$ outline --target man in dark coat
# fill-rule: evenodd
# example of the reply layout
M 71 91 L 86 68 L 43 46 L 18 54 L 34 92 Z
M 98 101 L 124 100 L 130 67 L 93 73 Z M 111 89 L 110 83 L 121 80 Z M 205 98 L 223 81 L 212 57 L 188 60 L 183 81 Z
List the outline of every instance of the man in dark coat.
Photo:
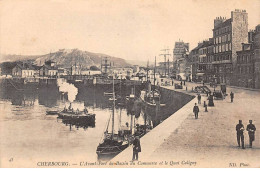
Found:
M 138 153 L 141 152 L 141 148 L 139 136 L 135 136 L 135 138 L 133 142 L 133 156 L 132 160 L 135 161 L 133 160 L 138 160 Z
M 214 106 L 213 94 L 212 96 L 210 92 L 209 98 L 208 96 L 209 103 L 208 101 L 208 106 Z
M 252 149 L 252 143 L 255 139 L 255 134 L 256 128 L 254 124 L 252 124 L 252 120 L 249 120 L 249 124 L 247 125 L 247 129 L 249 136 L 250 149 L 251 147 Z
M 242 123 L 242 120 L 239 120 L 239 124 L 236 125 L 237 137 L 237 141 L 239 148 L 240 146 L 240 140 L 241 138 L 242 145 L 242 149 L 245 149 L 244 144 L 244 134 L 243 136 L 244 127 Z
M 195 119 L 198 119 L 199 107 L 198 108 L 197 103 L 195 103 L 195 105 L 193 109 L 193 113 L 195 114 Z
M 197 98 L 198 100 L 198 104 L 201 104 L 201 95 L 199 93 Z
M 230 96 L 231 100 L 231 104 L 232 103 L 234 98 L 234 94 L 231 90 Z

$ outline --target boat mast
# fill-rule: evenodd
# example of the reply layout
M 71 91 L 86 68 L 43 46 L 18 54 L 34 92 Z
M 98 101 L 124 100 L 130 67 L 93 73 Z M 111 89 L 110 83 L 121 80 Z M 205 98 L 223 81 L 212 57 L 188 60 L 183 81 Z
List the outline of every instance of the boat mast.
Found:
M 156 66 L 156 57 L 155 55 L 155 59 L 154 72 L 154 87 L 153 96 L 154 98 L 155 85 L 155 78 Z
M 115 96 L 114 83 L 114 75 L 113 77 L 113 102 L 112 115 L 112 134 L 111 138 L 113 141 L 114 131 L 114 118 L 115 104 Z

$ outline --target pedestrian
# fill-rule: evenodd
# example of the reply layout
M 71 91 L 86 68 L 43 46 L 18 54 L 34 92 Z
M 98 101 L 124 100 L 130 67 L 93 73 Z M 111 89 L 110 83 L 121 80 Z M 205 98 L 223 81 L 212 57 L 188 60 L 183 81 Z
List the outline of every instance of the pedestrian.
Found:
M 141 152 L 141 148 L 139 136 L 135 136 L 135 138 L 133 142 L 133 156 L 132 161 L 137 160 L 138 160 L 138 153 Z
M 201 104 L 201 95 L 199 93 L 197 98 L 198 100 L 198 104 Z
M 172 79 L 172 87 L 174 85 L 174 81 Z
M 185 79 L 184 81 L 184 86 L 185 84 Z
M 239 146 L 240 148 L 240 139 L 242 144 L 242 149 L 245 149 L 244 144 L 244 134 L 243 136 L 244 127 L 242 123 L 242 120 L 239 120 L 239 124 L 236 125 L 237 137 L 238 148 Z
M 195 103 L 195 105 L 193 109 L 193 113 L 195 114 L 195 119 L 198 119 L 199 107 L 198 108 L 197 103 Z
M 231 90 L 230 96 L 231 100 L 231 104 L 232 103 L 234 98 L 234 94 Z
M 182 80 L 180 84 L 181 84 L 182 87 Z
M 212 94 L 211 96 L 211 91 L 208 98 L 208 101 L 209 99 L 208 106 L 214 106 L 214 100 L 212 99 L 214 99 Z
M 252 148 L 252 143 L 255 139 L 255 134 L 256 128 L 254 124 L 252 124 L 252 120 L 249 120 L 249 124 L 247 125 L 247 129 L 249 137 L 249 140 L 250 148 Z

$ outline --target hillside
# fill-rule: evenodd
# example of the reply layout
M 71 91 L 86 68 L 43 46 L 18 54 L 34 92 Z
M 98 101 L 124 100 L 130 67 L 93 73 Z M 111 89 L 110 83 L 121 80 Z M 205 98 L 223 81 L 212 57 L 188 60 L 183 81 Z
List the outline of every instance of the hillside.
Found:
M 100 66 L 102 57 L 108 57 L 110 58 L 112 63 L 114 63 L 114 66 L 120 66 L 124 67 L 127 66 L 132 66 L 123 59 L 119 58 L 110 56 L 105 54 L 95 53 L 90 52 L 86 51 L 82 51 L 78 49 L 60 49 L 59 51 L 48 54 L 35 56 L 31 56 L 13 55 L 2 55 L 1 60 L 3 61 L 1 62 L 10 61 L 8 62 L 29 60 L 31 61 L 35 64 L 41 66 L 39 65 L 43 65 L 45 61 L 50 60 L 57 62 L 57 66 L 66 67 L 71 67 L 73 64 L 78 63 L 76 64 L 81 64 L 83 68 L 86 68 L 94 65 L 95 66 Z

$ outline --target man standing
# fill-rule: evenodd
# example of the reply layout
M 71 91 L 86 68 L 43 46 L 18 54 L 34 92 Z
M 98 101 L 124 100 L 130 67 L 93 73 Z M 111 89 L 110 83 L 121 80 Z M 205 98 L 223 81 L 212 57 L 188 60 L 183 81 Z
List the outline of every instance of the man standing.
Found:
M 198 108 L 197 103 L 195 103 L 195 105 L 193 109 L 193 111 L 195 115 L 195 119 L 198 119 L 199 107 Z
M 133 156 L 132 161 L 137 160 L 138 160 L 138 153 L 141 152 L 141 147 L 140 143 L 139 136 L 135 136 L 135 138 L 133 142 Z
M 245 149 L 244 144 L 244 134 L 243 136 L 244 127 L 242 123 L 242 120 L 239 120 L 239 124 L 236 125 L 237 137 L 237 141 L 239 148 L 240 146 L 240 140 L 241 138 L 242 145 L 242 149 Z
M 247 129 L 249 136 L 250 149 L 251 147 L 252 149 L 252 142 L 253 142 L 255 138 L 255 134 L 256 128 L 254 124 L 252 124 L 252 120 L 249 120 L 249 124 L 247 125 Z
M 198 104 L 201 104 L 201 95 L 199 93 L 197 98 L 198 100 Z
M 230 96 L 231 100 L 231 104 L 233 102 L 234 94 L 231 90 Z

